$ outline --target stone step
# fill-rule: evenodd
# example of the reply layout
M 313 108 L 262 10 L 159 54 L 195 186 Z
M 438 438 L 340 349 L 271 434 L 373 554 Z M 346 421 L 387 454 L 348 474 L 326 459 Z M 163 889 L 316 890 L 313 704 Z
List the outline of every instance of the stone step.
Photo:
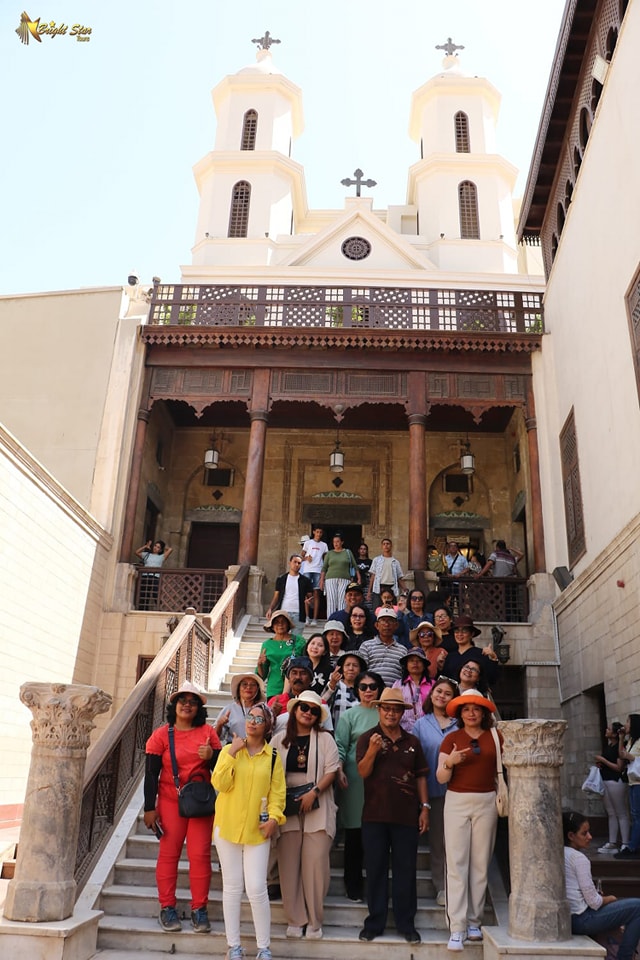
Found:
M 409 945 L 391 928 L 383 936 L 367 943 L 358 941 L 359 925 L 338 927 L 328 924 L 323 925 L 323 940 L 286 939 L 284 924 L 272 924 L 272 950 L 274 957 L 311 960 L 334 960 L 343 956 L 346 948 L 352 960 L 388 960 L 392 950 L 394 960 L 447 960 L 452 956 L 447 951 L 448 932 L 444 929 L 425 929 L 417 925 L 423 941 L 420 945 Z M 134 953 L 142 960 L 166 960 L 167 953 L 179 953 L 181 960 L 194 960 L 203 956 L 223 957 L 227 948 L 222 921 L 216 917 L 212 922 L 212 934 L 195 934 L 190 928 L 190 920 L 184 920 L 182 932 L 170 934 L 162 931 L 156 918 L 105 917 L 101 918 L 98 936 L 98 946 L 105 960 L 130 960 Z M 252 924 L 243 922 L 241 928 L 242 941 L 248 960 L 254 956 L 256 948 Z M 464 951 L 465 960 L 482 960 L 483 945 L 466 943 Z
M 118 876 L 118 882 L 103 889 L 100 900 L 100 908 L 109 916 L 145 918 L 158 917 L 158 898 L 155 883 L 147 886 L 121 883 Z M 344 897 L 329 894 L 325 899 L 325 922 L 334 927 L 361 927 L 367 914 L 366 904 L 353 903 Z M 443 929 L 447 926 L 444 908 L 437 906 L 434 899 L 419 899 L 415 925 L 421 929 Z M 209 912 L 211 919 L 222 919 L 222 890 L 213 886 L 210 891 Z M 177 908 L 180 915 L 190 916 L 190 896 L 188 883 L 177 888 Z M 287 925 L 282 901 L 271 901 L 272 923 Z M 243 921 L 251 923 L 251 913 L 249 901 L 243 897 L 241 916 Z M 187 880 L 186 871 L 183 877 L 179 873 L 179 884 Z M 491 921 L 491 915 L 487 913 L 487 921 Z

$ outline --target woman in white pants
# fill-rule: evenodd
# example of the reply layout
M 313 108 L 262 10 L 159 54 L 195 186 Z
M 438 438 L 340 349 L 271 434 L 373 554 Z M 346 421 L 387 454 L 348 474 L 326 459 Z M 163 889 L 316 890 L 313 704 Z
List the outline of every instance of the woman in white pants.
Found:
M 438 782 L 447 785 L 444 809 L 444 826 L 447 888 L 446 901 L 450 927 L 449 951 L 462 951 L 465 940 L 482 941 L 483 937 L 481 928 L 486 896 L 489 863 L 493 852 L 497 826 L 497 817 L 495 785 L 497 766 L 496 744 L 491 731 L 495 704 L 481 695 L 477 690 L 466 690 L 446 705 L 446 714 L 457 719 L 461 728 L 448 734 L 442 742 L 436 774 Z
M 240 918 L 242 893 L 245 888 L 250 902 L 258 950 L 256 960 L 272 960 L 270 945 L 270 908 L 267 890 L 267 872 L 271 838 L 279 825 L 285 822 L 284 810 L 286 787 L 283 767 L 277 752 L 268 744 L 273 726 L 273 714 L 263 702 L 258 702 L 246 714 L 246 738 L 241 738 L 234 734 L 232 742 L 222 750 L 212 778 L 213 785 L 218 792 L 213 836 L 221 866 L 223 886 L 223 911 L 228 949 L 227 960 L 241 960 L 243 953 L 240 938 Z
M 619 755 L 619 741 L 621 734 L 624 735 L 624 726 L 620 723 L 614 722 L 605 729 L 605 741 L 602 753 L 594 758 L 600 769 L 604 788 L 603 802 L 608 816 L 608 842 L 598 849 L 600 854 L 612 853 L 618 850 L 618 832 L 620 835 L 621 849 L 628 849 L 630 834 L 630 818 L 628 802 L 628 785 L 621 779 L 625 764 Z

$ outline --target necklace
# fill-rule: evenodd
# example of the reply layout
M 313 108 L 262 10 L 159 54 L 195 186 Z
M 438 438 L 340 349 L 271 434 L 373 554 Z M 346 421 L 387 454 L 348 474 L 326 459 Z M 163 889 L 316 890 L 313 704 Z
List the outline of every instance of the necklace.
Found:
M 296 746 L 298 753 L 296 760 L 297 766 L 299 770 L 306 770 L 307 766 L 307 758 L 310 740 L 309 736 L 304 737 L 296 737 Z

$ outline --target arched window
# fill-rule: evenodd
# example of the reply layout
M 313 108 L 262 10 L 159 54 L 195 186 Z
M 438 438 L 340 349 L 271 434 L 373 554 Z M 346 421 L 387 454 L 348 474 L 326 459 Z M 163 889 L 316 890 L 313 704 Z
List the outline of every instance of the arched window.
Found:
M 256 110 L 250 108 L 244 115 L 240 150 L 255 150 L 258 115 Z
M 585 150 L 589 137 L 591 128 L 592 120 L 591 114 L 587 108 L 583 107 L 580 114 L 579 121 L 579 140 L 582 151 Z
M 469 153 L 470 151 L 469 124 L 468 117 L 464 112 L 460 111 L 454 116 L 456 152 Z
M 474 183 L 470 181 L 462 181 L 459 185 L 458 189 L 459 199 L 459 213 L 461 238 L 466 239 L 480 239 L 477 194 L 477 189 Z
M 246 181 L 239 181 L 233 186 L 232 191 L 228 233 L 228 237 L 247 237 L 251 189 L 251 185 Z
M 557 203 L 557 234 L 559 238 L 564 227 L 565 219 L 565 211 L 563 206 L 561 203 Z
M 582 159 L 582 155 L 577 145 L 574 148 L 573 159 L 574 177 L 577 178 L 581 165 Z

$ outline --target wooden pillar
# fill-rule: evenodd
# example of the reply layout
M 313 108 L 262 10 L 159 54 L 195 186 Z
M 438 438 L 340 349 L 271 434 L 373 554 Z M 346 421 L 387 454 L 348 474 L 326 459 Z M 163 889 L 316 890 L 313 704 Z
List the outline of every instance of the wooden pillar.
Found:
M 242 516 L 240 527 L 238 559 L 239 564 L 257 564 L 259 531 L 267 426 L 268 420 L 270 369 L 260 369 L 255 372 L 253 386 L 250 414 L 251 423 Z
M 119 562 L 132 563 L 134 529 L 137 511 L 144 450 L 148 423 L 150 418 L 149 399 L 151 372 L 148 367 L 145 373 L 141 403 L 138 411 L 130 475 L 129 486 L 125 508 L 122 540 Z
M 539 453 L 537 433 L 537 423 L 535 413 L 535 401 L 533 391 L 532 378 L 528 377 L 525 423 L 527 432 L 532 510 L 532 521 L 531 525 L 533 540 L 534 572 L 546 572 L 546 567 L 544 535 L 539 460 Z
M 425 438 L 426 412 L 427 407 L 424 374 L 410 371 L 408 384 L 409 390 L 408 417 L 409 427 L 409 522 L 408 567 L 413 570 L 426 570 L 427 548 L 427 514 L 426 491 Z

